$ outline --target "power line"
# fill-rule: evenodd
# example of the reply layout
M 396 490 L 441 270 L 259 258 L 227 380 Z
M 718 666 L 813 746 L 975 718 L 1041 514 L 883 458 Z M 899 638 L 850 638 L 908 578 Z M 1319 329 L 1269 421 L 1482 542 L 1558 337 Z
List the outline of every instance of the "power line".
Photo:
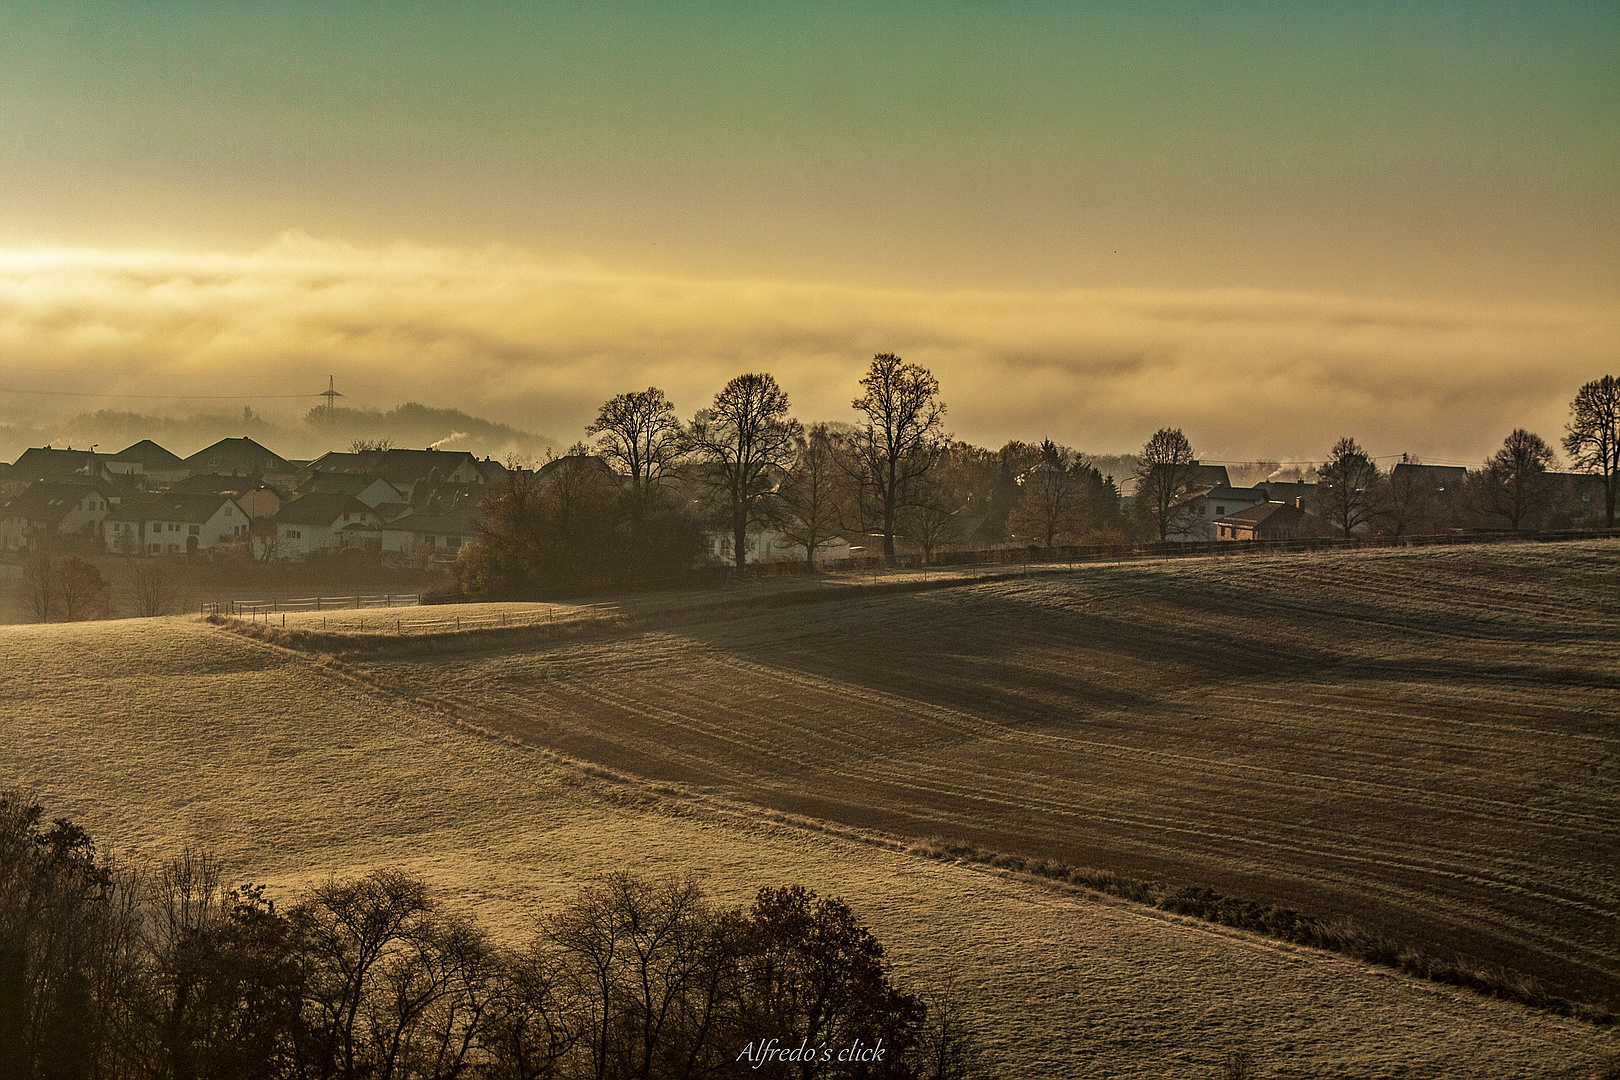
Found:
M 116 400 L 150 399 L 159 400 L 238 400 L 297 399 L 326 396 L 323 394 L 273 394 L 251 393 L 247 394 L 209 395 L 174 393 L 166 394 L 118 394 L 87 392 L 57 391 L 0 387 L 0 393 L 97 398 Z

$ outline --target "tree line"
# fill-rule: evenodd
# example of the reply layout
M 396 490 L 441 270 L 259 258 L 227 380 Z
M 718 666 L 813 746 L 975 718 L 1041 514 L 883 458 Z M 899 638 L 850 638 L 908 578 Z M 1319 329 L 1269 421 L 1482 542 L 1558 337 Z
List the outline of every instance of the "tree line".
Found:
M 482 504 L 482 533 L 457 566 L 461 591 L 486 596 L 536 595 L 562 588 L 654 583 L 678 577 L 702 556 L 705 535 L 723 530 L 736 568 L 746 567 L 749 535 L 771 529 L 800 550 L 809 569 L 824 546 L 837 537 L 880 540 L 883 555 L 893 557 L 902 539 L 927 562 L 943 547 L 969 543 L 1037 547 L 1183 538 L 1201 524 L 1196 497 L 1209 486 L 1191 443 L 1180 429 L 1161 428 L 1136 455 L 1128 513 L 1116 481 L 1077 451 L 1048 439 L 1037 444 L 1012 441 L 995 452 L 951 438 L 938 381 L 927 369 L 888 353 L 875 356 L 852 403 L 854 422 L 804 425 L 792 417 L 788 396 L 769 373 L 736 376 L 687 424 L 657 387 L 619 394 L 602 405 L 583 442 L 534 473 L 516 469 Z M 1310 525 L 1326 535 L 1398 535 L 1472 527 L 1526 528 L 1556 517 L 1555 453 L 1538 435 L 1517 428 L 1483 466 L 1469 471 L 1462 491 L 1441 491 L 1420 470 L 1384 469 L 1352 438 L 1341 438 L 1314 469 Z M 1620 384 L 1608 375 L 1579 389 L 1563 444 L 1573 467 L 1601 478 L 1607 526 L 1613 528 L 1620 463 Z
M 798 886 L 761 889 L 748 908 L 719 905 L 692 879 L 612 874 L 586 886 L 518 945 L 497 944 L 474 920 L 444 907 L 421 881 L 396 869 L 326 883 L 279 907 L 261 885 L 225 888 L 219 863 L 193 851 L 143 878 L 99 857 L 86 831 L 64 818 L 45 825 L 40 805 L 14 791 L 0 794 L 0 1076 L 10 1080 L 535 1080 L 570 1078 L 796 1077 L 959 1078 L 986 1076 L 979 1044 L 953 999 L 928 1002 L 896 983 L 883 947 L 849 905 Z
M 1037 445 L 1014 441 L 994 452 L 951 438 L 938 381 L 927 369 L 886 352 L 873 358 L 853 402 L 854 422 L 803 424 L 792 416 L 788 396 L 769 373 L 749 373 L 732 378 L 690 422 L 683 422 L 664 392 L 656 387 L 620 394 L 604 403 L 586 433 L 593 438 L 532 473 L 515 469 L 481 504 L 482 533 L 457 566 L 462 591 L 482 595 L 526 595 L 572 585 L 607 585 L 668 579 L 697 561 L 710 530 L 725 533 L 735 567 L 745 569 L 750 534 L 771 529 L 801 550 L 807 568 L 836 537 L 874 538 L 889 557 L 907 540 L 928 559 L 942 546 L 966 542 L 965 522 L 998 541 L 1014 536 L 1041 545 L 1122 538 L 1117 485 L 1077 452 L 1049 440 Z

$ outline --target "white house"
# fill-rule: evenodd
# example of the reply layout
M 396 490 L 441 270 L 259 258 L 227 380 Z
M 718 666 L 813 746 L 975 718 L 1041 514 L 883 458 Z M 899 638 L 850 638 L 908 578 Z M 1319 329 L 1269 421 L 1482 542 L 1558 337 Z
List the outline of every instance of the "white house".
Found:
M 477 537 L 476 510 L 469 502 L 445 512 L 434 514 L 417 511 L 407 513 L 382 527 L 382 552 L 406 559 L 452 558 Z
M 1266 491 L 1260 488 L 1238 488 L 1223 485 L 1208 488 L 1187 500 L 1186 523 L 1181 530 L 1170 535 L 1169 540 L 1182 542 L 1216 540 L 1215 521 L 1252 506 L 1268 502 Z
M 276 556 L 286 558 L 302 558 L 317 550 L 349 546 L 370 548 L 375 546 L 366 540 L 376 537 L 383 522 L 374 510 L 351 495 L 335 493 L 311 493 L 287 503 L 275 514 Z
M 404 503 L 409 492 L 401 489 L 380 476 L 372 474 L 315 471 L 297 487 L 298 495 L 319 494 L 350 494 L 373 510 L 383 505 Z
M 781 533 L 773 530 L 762 530 L 748 533 L 747 562 L 764 562 L 805 561 L 806 547 L 789 539 Z M 852 549 L 848 540 L 842 537 L 835 537 L 818 544 L 815 561 L 821 563 L 843 560 L 851 557 Z M 720 532 L 708 533 L 706 540 L 709 555 L 718 560 L 733 564 L 734 538 L 730 531 Z
M 113 553 L 160 555 L 181 555 L 228 548 L 247 541 L 251 519 L 234 498 L 224 494 L 179 493 L 164 494 L 118 506 L 106 515 L 101 524 L 107 549 Z
M 7 551 L 26 550 L 37 544 L 40 537 L 59 534 L 98 534 L 102 520 L 116 505 L 116 489 L 109 485 L 45 481 L 32 484 L 21 494 L 0 505 L 0 547 Z

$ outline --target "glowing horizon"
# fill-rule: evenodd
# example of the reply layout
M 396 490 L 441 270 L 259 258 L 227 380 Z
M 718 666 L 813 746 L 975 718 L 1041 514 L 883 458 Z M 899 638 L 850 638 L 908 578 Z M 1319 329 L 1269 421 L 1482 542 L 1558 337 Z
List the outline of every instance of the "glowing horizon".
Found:
M 387 408 L 413 398 L 572 441 L 602 399 L 632 386 L 662 385 L 689 416 L 733 373 L 771 369 L 806 419 L 846 419 L 855 378 L 874 351 L 896 351 L 937 371 L 956 435 L 986 444 L 1048 436 L 1097 453 L 1129 452 L 1161 424 L 1183 426 L 1206 457 L 1318 459 L 1337 434 L 1353 434 L 1379 453 L 1476 462 L 1517 425 L 1556 439 L 1577 386 L 1620 365 L 1620 9 L 1602 4 L 1322 9 L 1253 2 L 1220 10 L 1174 3 L 1130 8 L 862 5 L 356 9 L 317 5 L 227 8 L 181 4 L 11 7 L 0 16 L 0 387 L 104 394 L 111 408 L 157 399 L 118 394 L 301 393 L 335 373 L 357 403 Z M 13 394 L 0 399 L 0 422 L 72 412 L 75 400 Z

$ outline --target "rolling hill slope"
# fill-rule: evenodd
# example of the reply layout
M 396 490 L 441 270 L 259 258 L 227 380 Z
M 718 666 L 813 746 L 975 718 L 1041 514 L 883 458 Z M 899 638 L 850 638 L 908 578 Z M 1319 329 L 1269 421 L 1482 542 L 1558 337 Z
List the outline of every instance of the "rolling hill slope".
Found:
M 371 679 L 516 738 L 648 779 L 672 781 L 770 808 L 916 837 L 938 836 L 996 850 L 1221 891 L 1345 919 L 1440 955 L 1463 954 L 1530 973 L 1558 992 L 1620 1008 L 1620 543 L 1596 541 L 1121 565 L 912 594 L 879 595 L 565 642 L 349 661 Z

